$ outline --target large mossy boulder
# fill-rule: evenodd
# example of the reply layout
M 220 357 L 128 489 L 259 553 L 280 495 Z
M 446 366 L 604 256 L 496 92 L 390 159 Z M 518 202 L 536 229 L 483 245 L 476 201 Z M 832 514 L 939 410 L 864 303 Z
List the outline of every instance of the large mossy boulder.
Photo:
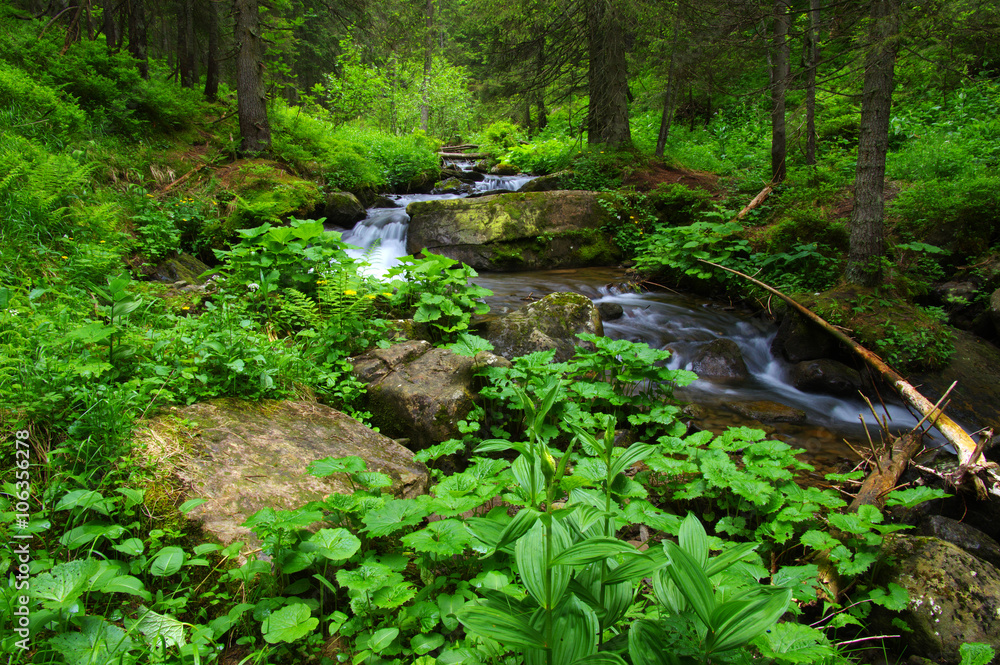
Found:
M 1000 572 L 992 565 L 979 559 L 953 544 L 936 538 L 894 534 L 887 538 L 882 551 L 877 582 L 884 585 L 895 582 L 907 591 L 909 598 L 906 608 L 897 613 L 876 607 L 873 615 L 877 628 L 898 631 L 890 622 L 895 618 L 902 619 L 912 631 L 905 635 L 908 652 L 948 665 L 959 663 L 961 659 L 959 651 L 962 644 L 973 642 L 986 643 L 1000 651 Z
M 587 346 L 576 336 L 582 332 L 603 336 L 604 332 L 599 312 L 593 302 L 585 296 L 575 293 L 561 292 L 547 295 L 540 300 L 501 317 L 488 319 L 476 326 L 477 333 L 492 343 L 497 354 L 509 359 L 540 351 L 555 349 L 555 360 L 559 362 L 569 359 L 574 354 L 576 345 Z
M 353 490 L 341 473 L 319 479 L 306 471 L 311 462 L 328 457 L 359 456 L 367 462 L 367 469 L 391 476 L 393 495 L 412 498 L 427 491 L 429 479 L 425 466 L 413 460 L 413 452 L 337 410 L 312 402 L 268 401 L 257 403 L 234 399 L 223 399 L 174 408 L 142 424 L 135 435 L 138 443 L 162 471 L 166 468 L 186 489 L 187 497 L 207 500 L 187 515 L 202 522 L 203 529 L 224 543 L 254 538 L 242 522 L 263 508 L 291 510 L 334 493 L 349 493 Z
M 621 254 L 601 228 L 610 220 L 608 214 L 599 202 L 599 193 L 580 191 L 553 191 L 547 192 L 497 194 L 474 199 L 461 199 L 415 202 L 406 207 L 410 220 L 407 250 L 411 255 L 426 249 L 466 263 L 479 271 L 506 271 L 610 265 L 620 260 Z
M 474 387 L 474 373 L 479 367 L 509 364 L 505 359 L 488 353 L 481 353 L 473 357 L 460 356 L 447 349 L 435 348 L 424 340 L 410 340 L 354 358 L 352 362 L 355 376 L 367 384 L 366 408 L 370 411 L 372 423 L 389 436 L 408 439 L 410 448 L 418 450 L 452 438 L 462 438 L 457 422 L 464 419 L 475 404 L 477 393 Z
M 790 373 L 793 385 L 800 390 L 808 392 L 814 392 L 837 395 L 856 395 L 863 385 L 862 377 L 858 371 L 838 361 L 830 359 L 818 359 L 810 361 L 803 361 L 792 366 Z
M 217 195 L 220 201 L 227 201 L 230 212 L 226 222 L 227 227 L 232 230 L 255 227 L 265 222 L 281 222 L 291 218 L 308 219 L 320 216 L 325 206 L 324 194 L 315 182 L 300 178 L 288 172 L 281 164 L 270 160 L 255 159 L 238 161 L 220 172 L 219 177 L 222 188 Z
M 365 218 L 367 214 L 365 207 L 355 195 L 349 192 L 327 192 L 324 197 L 324 207 L 316 216 L 325 218 L 327 223 L 342 227 L 349 228 L 359 221 Z

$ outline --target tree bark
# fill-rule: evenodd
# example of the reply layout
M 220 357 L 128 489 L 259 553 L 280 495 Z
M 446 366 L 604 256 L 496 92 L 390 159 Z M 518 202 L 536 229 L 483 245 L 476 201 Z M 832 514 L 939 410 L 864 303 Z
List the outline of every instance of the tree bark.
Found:
M 194 0 L 180 0 L 179 4 L 178 41 L 178 62 L 181 87 L 188 88 L 194 88 L 196 75 L 195 70 L 196 59 L 194 21 Z
M 788 0 L 775 0 L 774 9 L 774 19 L 770 76 L 770 82 L 772 102 L 771 124 L 772 128 L 771 159 L 772 175 L 771 182 L 777 184 L 782 182 L 786 175 L 786 156 L 787 148 L 786 139 L 785 100 L 789 71 L 790 53 L 788 35 L 790 21 Z
M 219 66 L 219 16 L 217 0 L 207 0 L 206 4 L 209 18 L 206 75 L 204 94 L 207 100 L 213 102 L 217 100 L 220 75 Z
M 805 161 L 808 166 L 816 166 L 816 157 L 817 137 L 815 121 L 816 87 L 817 68 L 819 57 L 819 38 L 820 0 L 810 0 L 809 21 L 809 28 L 807 34 L 807 70 L 806 93 L 806 129 L 807 137 Z
M 667 77 L 667 82 L 662 113 L 655 152 L 655 156 L 663 158 L 664 154 L 666 141 L 668 140 L 673 114 L 674 67 L 679 33 L 680 12 L 678 7 L 675 15 Z
M 250 156 L 265 153 L 270 149 L 271 136 L 267 113 L 264 84 L 263 41 L 261 37 L 261 30 L 258 0 L 235 0 L 235 39 L 237 46 L 237 102 L 241 137 L 240 154 Z
M 118 20 L 116 22 L 115 11 L 119 4 L 119 0 L 104 0 L 103 5 L 102 27 L 109 52 L 116 52 L 120 45 L 120 37 Z
M 849 282 L 865 286 L 876 286 L 881 280 L 881 260 L 884 253 L 883 224 L 885 163 L 888 144 L 888 134 L 899 26 L 900 0 L 871 0 L 871 21 L 865 65 L 860 132 L 855 183 L 854 205 L 850 220 L 850 250 L 845 275 Z
M 148 47 L 148 36 L 146 15 L 145 0 L 128 0 L 129 4 L 129 52 L 136 61 L 141 76 L 145 79 L 149 79 L 148 57 L 147 53 Z
M 426 29 L 424 54 L 423 77 L 421 87 L 421 96 L 420 117 L 421 129 L 426 132 L 429 130 L 430 100 L 429 102 L 430 85 L 433 63 L 434 37 L 434 0 L 427 0 L 425 12 L 425 25 Z
M 632 146 L 627 105 L 628 93 L 624 23 L 619 0 L 590 0 L 588 7 L 588 46 L 589 60 L 588 81 L 589 99 L 587 123 L 589 144 L 604 144 L 616 148 Z

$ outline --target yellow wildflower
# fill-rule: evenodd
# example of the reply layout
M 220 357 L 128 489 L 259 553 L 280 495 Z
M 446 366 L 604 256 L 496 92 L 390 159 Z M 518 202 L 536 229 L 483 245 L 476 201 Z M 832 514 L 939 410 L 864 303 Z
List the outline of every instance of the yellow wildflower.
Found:
M 316 284 L 318 285 L 322 285 L 327 283 L 327 280 L 323 279 L 319 279 L 321 280 L 317 280 Z
M 380 295 L 382 295 L 386 297 L 392 297 L 393 295 L 393 293 L 389 292 L 384 292 Z
M 191 308 L 188 306 L 184 306 L 180 309 L 184 310 L 188 310 Z
M 368 294 L 364 296 L 366 297 L 365 298 L 374 300 L 377 296 L 374 294 Z
M 357 291 L 350 289 L 344 291 L 344 295 L 350 296 L 354 296 L 357 295 Z
M 68 256 L 62 256 L 61 258 L 65 260 L 68 260 Z

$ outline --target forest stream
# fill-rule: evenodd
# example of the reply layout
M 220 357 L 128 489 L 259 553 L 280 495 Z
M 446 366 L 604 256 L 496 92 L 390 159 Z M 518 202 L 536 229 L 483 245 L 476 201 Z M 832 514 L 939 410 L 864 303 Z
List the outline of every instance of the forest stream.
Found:
M 878 425 L 861 397 L 850 399 L 800 391 L 788 381 L 789 363 L 771 354 L 771 342 L 778 328 L 775 323 L 722 304 L 671 291 L 648 291 L 636 293 L 624 287 L 626 271 L 616 268 L 588 268 L 514 273 L 481 273 L 475 282 L 493 291 L 494 295 L 486 299 L 493 313 L 504 314 L 552 292 L 571 291 L 586 295 L 596 303 L 616 303 L 624 309 L 621 318 L 603 323 L 606 336 L 646 343 L 655 348 L 672 350 L 671 369 L 691 369 L 693 356 L 703 344 L 722 337 L 738 344 L 750 375 L 747 380 L 734 383 L 702 379 L 674 393 L 680 401 L 692 404 L 699 426 L 719 432 L 732 425 L 761 426 L 732 410 L 732 403 L 760 401 L 773 402 L 806 412 L 803 423 L 775 422 L 765 425 L 767 433 L 806 450 L 806 459 L 824 472 L 839 468 L 845 461 L 858 459 L 844 440 L 860 450 L 870 447 L 860 419 L 862 415 L 876 441 Z M 417 201 L 461 197 L 454 194 L 418 194 L 394 196 L 399 208 L 369 208 L 368 217 L 343 234 L 343 241 L 361 248 L 353 251 L 356 257 L 366 256 L 372 272 L 382 274 L 405 255 L 408 224 L 407 204 Z M 879 417 L 888 414 L 893 431 L 906 430 L 918 421 L 904 406 L 889 404 L 886 394 L 886 409 L 879 408 Z M 517 190 L 530 178 L 489 176 L 475 185 L 478 192 Z

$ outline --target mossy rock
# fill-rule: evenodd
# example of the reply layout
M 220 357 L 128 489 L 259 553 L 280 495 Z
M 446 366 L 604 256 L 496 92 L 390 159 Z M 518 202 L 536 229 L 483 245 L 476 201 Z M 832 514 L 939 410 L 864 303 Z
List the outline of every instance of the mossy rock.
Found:
M 306 219 L 320 216 L 325 206 L 325 197 L 319 186 L 314 182 L 302 179 L 282 169 L 278 163 L 265 160 L 247 160 L 240 163 L 238 168 L 228 170 L 224 177 L 230 201 L 226 225 L 232 231 L 257 226 L 266 221 L 279 223 L 292 217 Z
M 503 317 L 487 319 L 476 327 L 478 333 L 493 344 L 495 353 L 507 358 L 514 358 L 534 352 L 555 349 L 555 361 L 561 362 L 573 356 L 577 345 L 590 347 L 577 338 L 578 333 L 588 333 L 603 336 L 604 332 L 600 316 L 596 307 L 590 299 L 583 295 L 569 292 L 561 292 L 547 295 L 539 301 L 525 306 Z
M 795 299 L 830 323 L 846 328 L 861 345 L 878 354 L 888 364 L 900 373 L 943 368 L 954 352 L 954 329 L 914 305 L 880 293 L 876 290 L 855 286 L 840 286 L 817 294 L 801 294 Z
M 877 606 L 873 608 L 873 624 L 877 630 L 897 630 L 890 622 L 895 618 L 902 619 L 910 629 L 905 639 L 908 651 L 941 663 L 956 664 L 961 661 L 960 646 L 974 641 L 988 644 L 1000 650 L 1000 571 L 990 564 L 980 560 L 953 544 L 936 538 L 893 534 L 886 538 L 880 557 L 883 565 L 879 566 L 876 583 L 880 585 L 897 584 L 907 591 L 908 599 L 906 607 L 900 612 L 892 612 Z
M 599 194 L 577 190 L 543 192 L 498 194 L 475 199 L 456 199 L 412 203 L 406 209 L 411 218 L 406 250 L 413 255 L 425 249 L 463 262 L 478 270 L 507 271 L 613 265 L 621 259 L 621 254 L 601 228 L 609 221 L 609 215 L 599 203 Z
M 338 411 L 316 403 L 268 401 L 256 403 L 237 399 L 222 399 L 181 407 L 176 407 L 141 424 L 135 437 L 140 449 L 145 450 L 160 470 L 166 468 L 188 489 L 186 498 L 204 498 L 207 502 L 193 509 L 188 516 L 201 522 L 204 530 L 224 543 L 254 538 L 242 522 L 261 509 L 294 510 L 313 500 L 321 500 L 331 493 L 351 493 L 354 489 L 338 474 L 318 479 L 306 470 L 311 462 L 328 457 L 358 456 L 366 461 L 368 470 L 384 473 L 392 478 L 392 494 L 411 498 L 425 492 L 429 481 L 426 468 L 414 460 L 411 451 Z
M 324 195 L 323 207 L 316 216 L 325 218 L 327 223 L 342 227 L 349 228 L 359 221 L 365 218 L 367 214 L 365 207 L 355 195 L 349 192 L 329 192 Z

